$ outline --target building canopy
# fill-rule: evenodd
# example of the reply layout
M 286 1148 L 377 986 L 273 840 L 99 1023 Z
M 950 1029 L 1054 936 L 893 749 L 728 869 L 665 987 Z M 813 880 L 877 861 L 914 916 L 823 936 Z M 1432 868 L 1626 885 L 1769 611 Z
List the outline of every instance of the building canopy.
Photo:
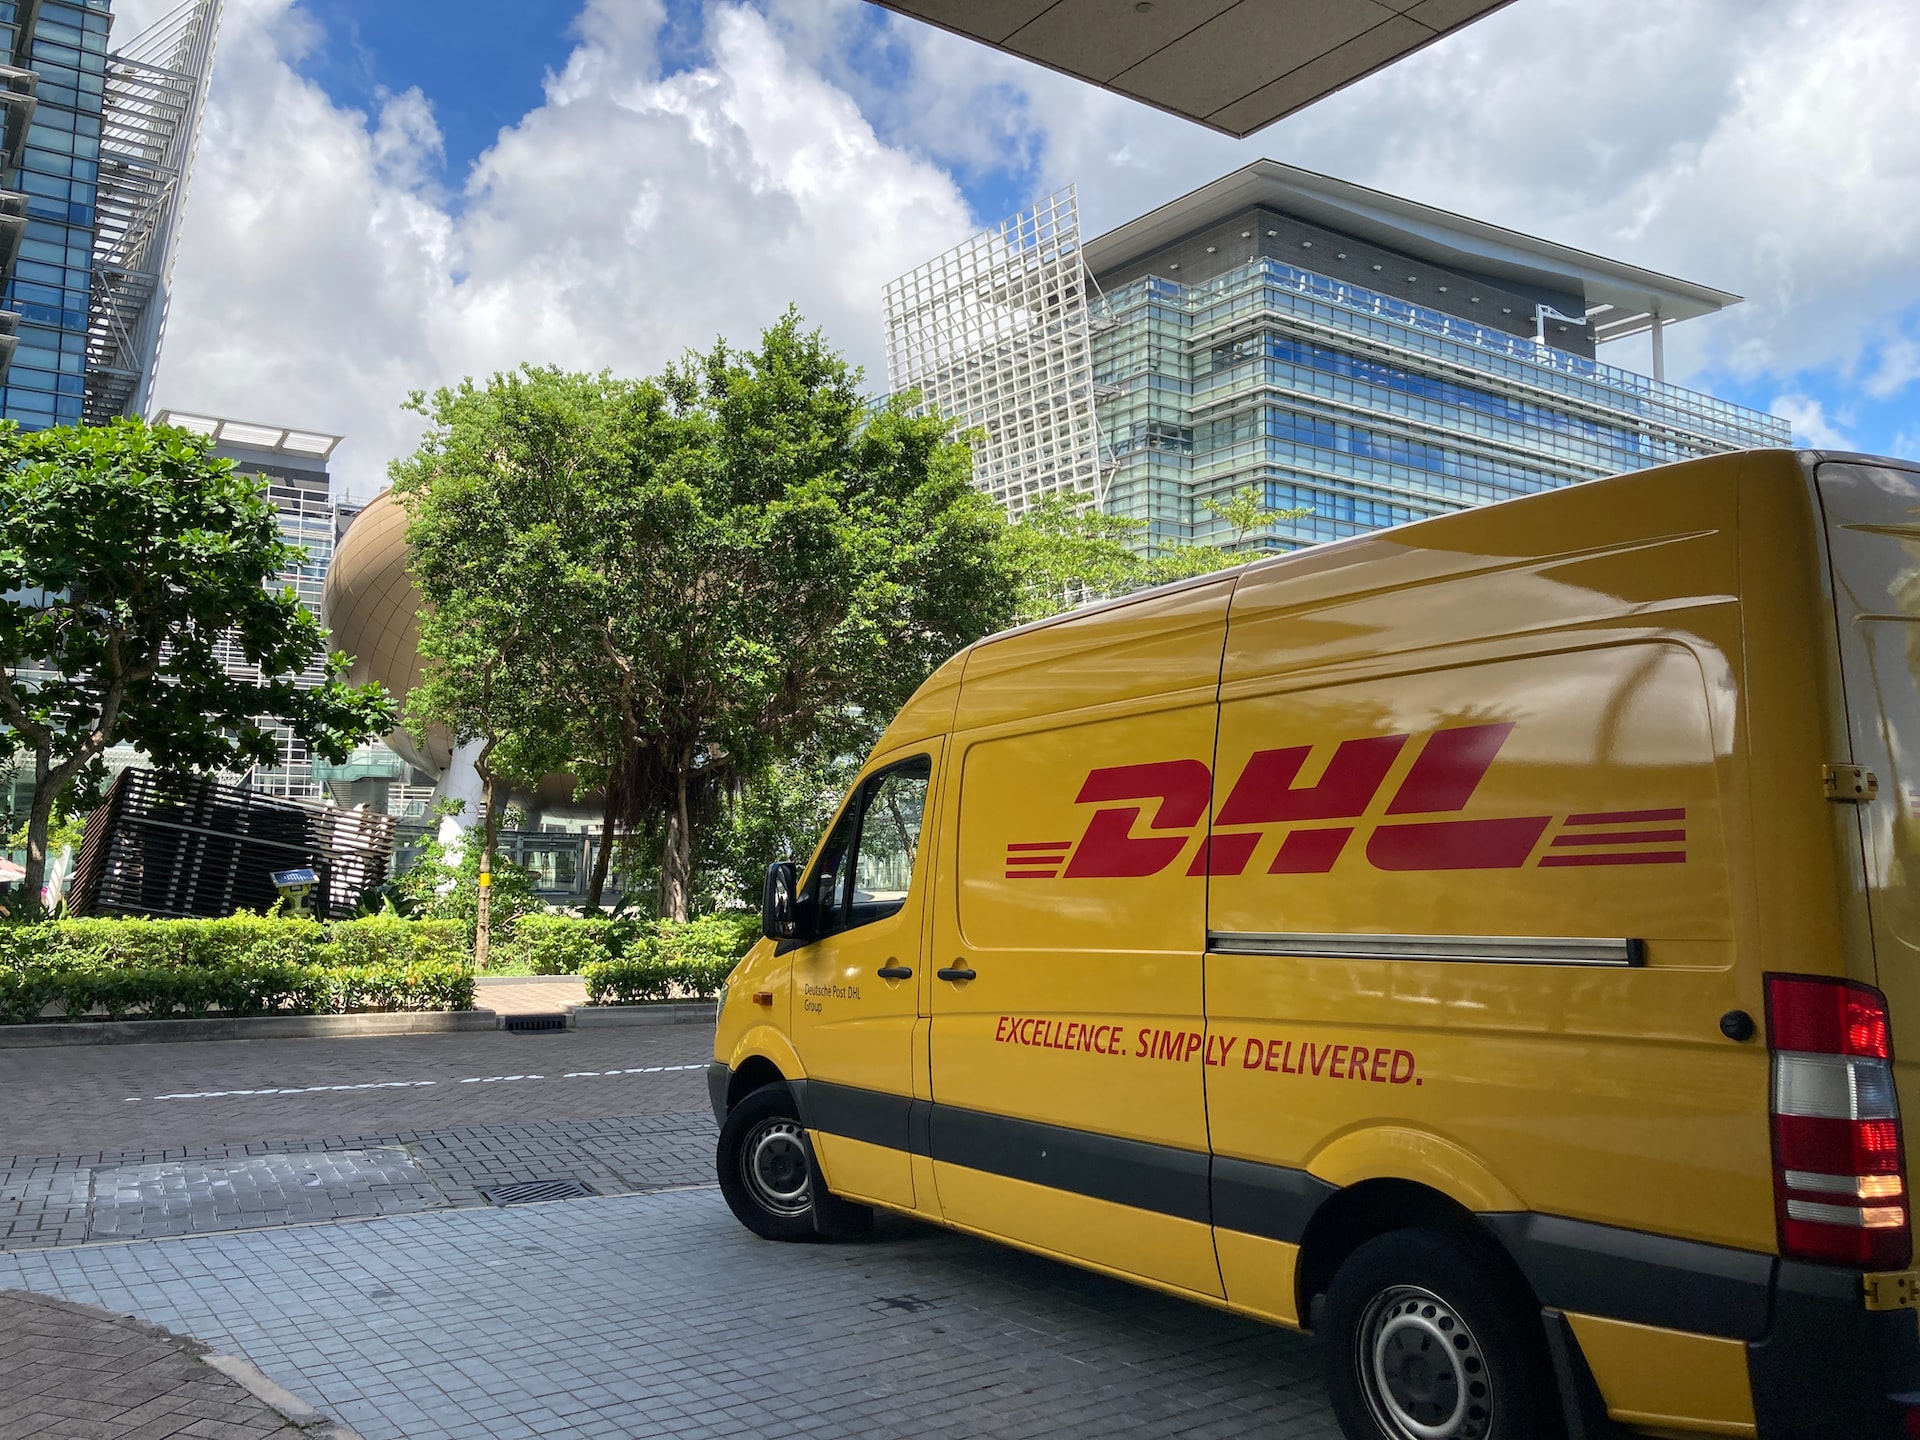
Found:
M 887 7 L 1242 138 L 1500 8 L 1511 0 L 877 0 Z

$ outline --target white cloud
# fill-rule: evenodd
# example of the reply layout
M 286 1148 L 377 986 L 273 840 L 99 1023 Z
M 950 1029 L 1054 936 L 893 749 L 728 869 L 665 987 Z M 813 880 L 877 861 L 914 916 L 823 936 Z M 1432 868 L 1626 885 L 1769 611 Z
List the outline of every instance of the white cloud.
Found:
M 1855 450 L 1859 448 L 1848 433 L 1838 427 L 1844 422 L 1843 417 L 1829 417 L 1826 413 L 1824 403 L 1818 399 L 1797 393 L 1787 393 L 1775 397 L 1770 407 L 1775 414 L 1788 420 L 1792 427 L 1794 444 L 1824 449 Z
M 718 5 L 709 13 L 703 64 L 664 74 L 654 47 L 662 17 L 657 3 L 592 0 L 581 17 L 579 43 L 536 107 L 476 164 L 457 213 L 429 183 L 442 143 L 426 100 L 413 90 L 388 100 L 377 118 L 339 108 L 292 68 L 311 32 L 287 0 L 231 0 L 186 223 L 156 401 L 162 405 L 335 430 L 348 436 L 334 472 L 356 494 L 379 488 L 387 460 L 414 444 L 419 422 L 398 409 L 407 392 L 528 361 L 641 373 L 718 334 L 746 342 L 792 302 L 883 381 L 877 298 L 884 280 L 965 232 L 972 219 L 947 173 L 879 141 L 851 98 L 793 60 L 756 10 Z
M 1878 394 L 1913 380 L 1912 349 L 1887 351 L 1887 317 L 1920 308 L 1920 88 L 1920 11 L 1907 0 L 1523 0 L 1241 143 L 942 33 L 900 20 L 894 28 L 910 79 L 907 92 L 884 104 L 883 134 L 962 167 L 973 162 L 958 115 L 988 113 L 988 129 L 1011 127 L 1006 153 L 1035 155 L 1034 192 L 1077 178 L 1084 212 L 1095 230 L 1118 223 L 1259 156 L 1270 156 L 1747 295 L 1746 305 L 1672 332 L 1668 363 L 1677 375 L 1785 376 L 1818 365 L 1873 375 Z M 1626 344 L 1606 358 L 1645 366 Z
M 1669 370 L 1709 388 L 1728 377 L 1775 388 L 1809 438 L 1836 433 L 1806 374 L 1825 366 L 1884 401 L 1909 392 L 1920 370 L 1920 86 L 1920 10 L 1900 0 L 1525 0 L 1243 143 L 853 0 L 708 0 L 692 64 L 662 66 L 660 0 L 586 0 L 575 48 L 537 108 L 508 129 L 465 178 L 457 206 L 434 188 L 441 140 L 427 98 L 409 90 L 371 116 L 338 107 L 293 68 L 314 32 L 292 0 L 229 0 L 215 87 L 191 195 L 157 402 L 346 433 L 337 474 L 364 495 L 419 428 L 397 408 L 405 392 L 528 360 L 641 372 L 719 334 L 746 341 L 792 299 L 882 382 L 881 285 L 997 215 L 970 216 L 960 181 L 1023 198 L 1077 180 L 1088 226 L 1102 230 L 1264 153 L 1740 293 L 1747 304 L 1672 332 Z M 119 0 L 123 26 L 163 7 L 167 0 Z M 1644 365 L 1627 343 L 1602 357 Z

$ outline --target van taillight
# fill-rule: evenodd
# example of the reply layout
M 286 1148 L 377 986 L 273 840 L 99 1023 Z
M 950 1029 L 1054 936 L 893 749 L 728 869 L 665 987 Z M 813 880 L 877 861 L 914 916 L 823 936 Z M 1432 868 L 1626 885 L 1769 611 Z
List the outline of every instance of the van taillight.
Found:
M 1877 989 L 1847 981 L 1778 975 L 1767 977 L 1769 1041 L 1772 1052 L 1772 1101 L 1775 1191 L 1781 1253 L 1792 1258 L 1877 1269 L 1906 1267 L 1912 1251 L 1900 1122 L 1893 1078 L 1890 1036 L 1885 999 Z

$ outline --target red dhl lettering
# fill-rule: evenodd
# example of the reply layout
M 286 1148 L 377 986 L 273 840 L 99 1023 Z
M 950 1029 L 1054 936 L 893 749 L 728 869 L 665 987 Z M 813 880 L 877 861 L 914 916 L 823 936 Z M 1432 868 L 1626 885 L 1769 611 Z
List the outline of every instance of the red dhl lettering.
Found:
M 1265 872 L 1274 875 L 1326 874 L 1342 858 L 1359 826 L 1351 824 L 1366 815 L 1412 735 L 1397 734 L 1344 740 L 1336 745 L 1318 781 L 1308 786 L 1297 782 L 1315 747 L 1299 746 L 1253 752 L 1208 827 L 1205 820 L 1213 782 L 1208 765 L 1194 758 L 1097 768 L 1086 774 L 1073 803 L 1097 806 L 1077 842 L 1014 841 L 1007 846 L 1007 879 L 1143 878 L 1163 872 L 1187 851 L 1197 828 L 1202 832 L 1185 873 L 1194 877 L 1243 875 L 1272 827 L 1286 826 Z M 1372 825 L 1358 850 L 1372 868 L 1389 873 L 1685 863 L 1685 829 L 1644 829 L 1648 821 L 1684 821 L 1685 809 L 1570 813 L 1544 848 L 1540 842 L 1555 826 L 1554 815 L 1466 819 L 1382 819 Z M 1444 728 L 1428 736 L 1383 810 L 1384 817 L 1449 815 L 1465 810 L 1515 726 L 1503 723 Z M 1144 833 L 1135 833 L 1145 811 Z
M 1136 1027 L 1129 1050 L 1124 1029 L 1115 1023 L 1003 1014 L 997 1018 L 994 1039 L 998 1044 L 1145 1060 L 1187 1063 L 1198 1057 L 1204 1065 L 1303 1077 L 1380 1084 L 1420 1084 L 1414 1052 L 1392 1047 L 1281 1038 L 1267 1039 L 1191 1029 Z
M 1124 1028 L 1115 1024 L 1003 1015 L 997 1020 L 995 1042 L 1033 1048 L 1088 1052 L 1106 1055 L 1125 1055 Z

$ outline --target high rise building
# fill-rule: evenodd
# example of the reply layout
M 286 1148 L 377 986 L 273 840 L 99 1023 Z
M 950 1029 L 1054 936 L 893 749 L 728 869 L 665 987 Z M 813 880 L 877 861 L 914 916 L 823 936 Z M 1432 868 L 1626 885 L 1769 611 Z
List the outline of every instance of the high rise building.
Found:
M 0 416 L 32 429 L 145 412 L 165 319 L 168 283 L 222 0 L 189 0 L 121 47 L 110 50 L 109 0 L 0 0 L 0 238 L 0 364 Z
M 167 410 L 154 419 L 210 438 L 214 455 L 233 461 L 236 472 L 259 478 L 278 514 L 282 538 L 301 552 L 293 564 L 274 578 L 273 584 L 292 586 L 304 606 L 324 620 L 324 586 L 336 544 L 360 506 L 333 500 L 328 462 L 341 436 Z M 279 764 L 257 767 L 245 778 L 253 792 L 297 800 L 360 804 L 399 815 L 422 812 L 432 784 L 431 777 L 415 777 L 411 768 L 387 747 L 377 742 L 361 747 L 343 764 L 333 765 L 317 757 L 287 727 L 278 726 Z M 236 647 L 227 647 L 220 658 L 231 674 L 256 675 Z M 301 680 L 312 685 L 322 680 L 322 667 L 316 663 Z
M 1602 476 L 1730 449 L 1790 443 L 1786 421 L 1664 381 L 1664 328 L 1738 303 L 1740 297 L 1270 161 L 1260 161 L 1083 244 L 1070 190 L 1027 213 L 1048 217 L 1042 245 L 1026 217 L 1015 217 L 887 287 L 891 386 L 919 386 L 932 408 L 975 429 L 976 482 L 1014 512 L 1050 491 L 1093 493 L 1107 512 L 1144 521 L 1143 548 L 1198 542 L 1268 549 L 1321 541 Z M 1309 512 L 1243 537 L 1206 507 L 1254 485 L 1272 509 Z M 1647 335 L 1653 377 L 1596 360 L 1597 344 Z

